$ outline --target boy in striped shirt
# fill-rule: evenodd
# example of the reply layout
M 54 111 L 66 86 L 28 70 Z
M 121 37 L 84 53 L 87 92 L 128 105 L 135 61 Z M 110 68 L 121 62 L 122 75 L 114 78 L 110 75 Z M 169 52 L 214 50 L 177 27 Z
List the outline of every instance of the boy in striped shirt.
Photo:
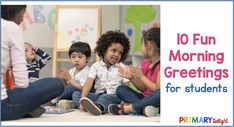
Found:
M 50 59 L 51 61 L 51 56 L 42 50 L 38 48 L 33 47 L 30 43 L 25 43 L 25 50 L 27 65 L 28 71 L 29 83 L 32 83 L 38 80 L 39 78 L 39 72 L 49 61 Z M 38 56 L 41 58 L 39 60 L 35 57 Z

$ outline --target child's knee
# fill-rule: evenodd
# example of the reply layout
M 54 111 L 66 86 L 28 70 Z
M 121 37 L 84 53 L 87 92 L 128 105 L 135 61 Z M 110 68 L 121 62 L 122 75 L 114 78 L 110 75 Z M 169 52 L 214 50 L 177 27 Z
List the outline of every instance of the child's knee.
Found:
M 126 93 L 128 90 L 127 91 L 128 87 L 129 86 L 123 85 L 119 85 L 121 86 L 118 86 L 116 91 L 116 95 L 119 97 L 126 95 Z
M 75 91 L 74 93 L 73 91 L 72 98 L 81 98 L 81 91 Z

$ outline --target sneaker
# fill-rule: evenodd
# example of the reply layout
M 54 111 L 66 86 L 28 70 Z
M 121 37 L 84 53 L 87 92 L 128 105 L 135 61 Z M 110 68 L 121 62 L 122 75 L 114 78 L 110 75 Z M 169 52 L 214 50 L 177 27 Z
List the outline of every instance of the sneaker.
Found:
M 59 108 L 68 109 L 72 109 L 76 108 L 76 106 L 74 102 L 70 100 L 61 100 L 58 102 L 58 106 Z
M 113 115 L 121 115 L 125 114 L 124 111 L 124 107 L 123 109 L 124 104 L 110 104 L 108 107 L 108 112 Z
M 60 100 L 60 98 L 58 97 L 55 98 L 51 100 L 52 105 L 56 105 Z
M 147 117 L 151 117 L 156 116 L 159 112 L 159 107 L 150 106 L 146 106 L 143 111 L 143 114 Z
M 40 117 L 44 112 L 45 114 L 46 109 L 40 106 L 38 107 L 32 111 L 27 114 L 27 116 L 32 117 Z
M 88 111 L 90 113 L 94 115 L 101 115 L 102 113 L 102 112 L 99 106 L 96 104 L 91 100 L 86 97 L 82 97 L 80 100 L 80 103 L 84 109 Z

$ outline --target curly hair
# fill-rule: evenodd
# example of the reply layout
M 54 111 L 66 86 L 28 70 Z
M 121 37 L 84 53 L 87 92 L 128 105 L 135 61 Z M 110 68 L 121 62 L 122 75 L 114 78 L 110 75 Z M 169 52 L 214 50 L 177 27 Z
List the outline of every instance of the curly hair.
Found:
M 126 59 L 130 49 L 130 43 L 129 39 L 124 33 L 119 31 L 120 30 L 116 30 L 114 31 L 108 31 L 102 35 L 100 37 L 97 42 L 97 47 L 96 45 L 95 51 L 98 55 L 100 57 L 103 59 L 104 59 L 104 56 L 108 48 L 109 47 L 110 47 L 112 43 L 118 43 L 122 45 L 124 49 L 120 60 L 121 61 L 127 60 Z

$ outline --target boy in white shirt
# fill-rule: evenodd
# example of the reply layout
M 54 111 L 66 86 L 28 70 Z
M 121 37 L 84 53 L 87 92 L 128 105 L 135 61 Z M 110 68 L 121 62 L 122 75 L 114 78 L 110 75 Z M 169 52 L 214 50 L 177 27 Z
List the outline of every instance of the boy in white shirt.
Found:
M 58 106 L 62 108 L 74 108 L 77 106 L 70 100 L 73 100 L 72 97 L 73 92 L 76 91 L 82 91 L 83 87 L 84 84 L 88 76 L 90 68 L 86 65 L 91 55 L 91 51 L 90 47 L 88 43 L 80 42 L 76 42 L 71 45 L 69 49 L 69 57 L 71 62 L 74 67 L 69 71 L 65 69 L 60 69 L 58 72 L 58 77 L 59 77 L 67 81 L 69 85 L 66 86 L 63 93 L 56 99 L 58 101 Z

